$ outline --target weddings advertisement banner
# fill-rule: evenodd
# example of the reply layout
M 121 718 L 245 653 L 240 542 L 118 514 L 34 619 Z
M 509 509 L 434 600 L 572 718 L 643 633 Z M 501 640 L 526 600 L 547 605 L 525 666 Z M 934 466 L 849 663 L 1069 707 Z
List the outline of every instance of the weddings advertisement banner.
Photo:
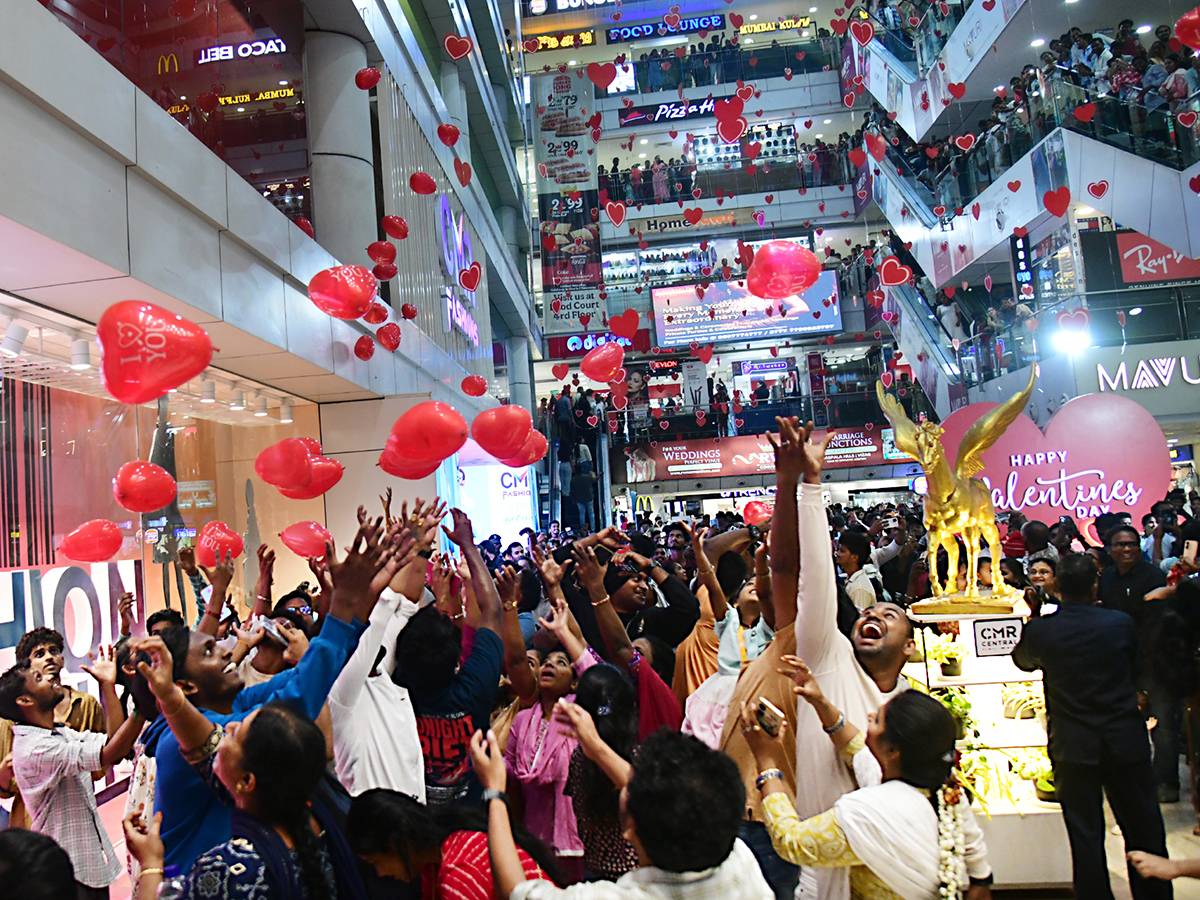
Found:
M 603 306 L 595 291 L 575 289 L 599 287 L 602 278 L 599 232 L 599 204 L 596 157 L 592 151 L 599 130 L 589 122 L 589 111 L 592 83 L 567 72 L 532 76 L 530 91 L 534 107 L 536 177 L 541 248 L 544 324 L 547 334 L 587 330 L 590 315 L 600 324 L 599 306 Z

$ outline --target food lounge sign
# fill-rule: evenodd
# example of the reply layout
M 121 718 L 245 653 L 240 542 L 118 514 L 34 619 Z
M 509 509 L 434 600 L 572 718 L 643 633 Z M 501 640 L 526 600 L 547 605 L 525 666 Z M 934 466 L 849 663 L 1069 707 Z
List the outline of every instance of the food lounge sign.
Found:
M 1167 491 L 1171 483 L 1171 460 L 1166 440 L 1154 417 L 1136 402 L 1116 395 L 1095 393 L 1074 398 L 1054 413 L 1044 434 L 1028 416 L 1022 413 L 982 457 L 984 468 L 979 476 L 988 487 L 997 512 L 1018 511 L 1030 519 L 1052 524 L 1061 515 L 1072 515 L 1081 526 L 1103 513 L 1129 513 L 1137 523 Z M 955 411 L 943 423 L 943 444 L 950 459 L 970 426 L 997 404 L 975 403 Z M 930 491 L 937 490 L 936 477 L 930 479 Z

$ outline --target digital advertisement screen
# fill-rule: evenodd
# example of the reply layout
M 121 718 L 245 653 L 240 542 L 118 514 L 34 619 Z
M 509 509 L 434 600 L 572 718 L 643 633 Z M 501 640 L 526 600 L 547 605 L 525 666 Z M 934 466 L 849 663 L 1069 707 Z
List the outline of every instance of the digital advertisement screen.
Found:
M 824 270 L 814 285 L 802 294 L 780 300 L 770 301 L 751 295 L 746 287 L 733 281 L 712 283 L 701 299 L 692 284 L 652 289 L 652 298 L 658 345 L 662 347 L 684 346 L 694 342 L 705 344 L 783 336 L 832 334 L 843 330 L 836 277 L 834 271 Z

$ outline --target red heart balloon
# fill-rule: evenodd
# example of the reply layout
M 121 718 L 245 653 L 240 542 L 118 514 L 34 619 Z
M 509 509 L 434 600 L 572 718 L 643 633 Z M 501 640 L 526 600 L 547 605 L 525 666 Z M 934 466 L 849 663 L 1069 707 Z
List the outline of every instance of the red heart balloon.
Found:
M 344 471 L 343 465 L 336 460 L 321 456 L 317 456 L 311 460 L 312 468 L 312 478 L 310 483 L 306 488 L 294 490 L 280 488 L 280 492 L 283 496 L 293 499 L 313 499 L 323 494 L 340 481 Z
M 478 375 L 465 376 L 461 384 L 462 391 L 470 396 L 481 396 L 486 393 L 488 384 L 486 379 L 482 376 Z
M 533 430 L 521 450 L 513 457 L 501 461 L 504 465 L 514 468 L 518 468 L 530 465 L 542 459 L 548 451 L 548 442 L 545 436 L 539 431 Z
M 312 458 L 305 444 L 296 438 L 287 438 L 267 447 L 258 454 L 255 461 L 255 471 L 262 480 L 276 487 L 297 490 L 309 487 L 312 479 Z
M 305 447 L 311 456 L 315 458 L 322 455 L 322 447 L 320 443 L 317 439 L 309 437 L 296 437 Z
M 409 459 L 402 455 L 399 449 L 400 443 L 395 434 L 389 436 L 384 449 L 379 458 L 378 465 L 387 473 L 400 478 L 412 480 L 425 477 L 433 473 L 441 465 L 441 460 L 425 461 L 416 461 Z
M 401 309 L 401 313 L 404 318 L 408 320 L 412 320 L 416 318 L 418 314 L 418 311 L 415 305 L 411 303 L 404 303 Z
M 465 444 L 468 436 L 468 426 L 462 416 L 450 405 L 437 401 L 426 401 L 418 404 L 398 418 L 391 431 L 391 435 L 397 439 L 397 453 L 412 461 L 425 463 L 440 462 L 456 452 Z
M 363 266 L 338 266 L 318 272 L 309 283 L 309 295 L 314 304 L 324 312 L 336 318 L 350 320 L 363 317 L 378 293 L 378 284 L 374 275 Z
M 747 288 L 751 294 L 766 299 L 782 299 L 802 293 L 815 283 L 822 269 L 821 263 L 812 252 L 790 241 L 771 241 L 756 250 L 746 278 Z
M 393 322 L 383 325 L 376 333 L 376 337 L 380 344 L 390 351 L 397 350 L 401 342 L 401 330 L 398 324 Z
M 358 88 L 364 90 L 368 90 L 376 86 L 381 78 L 381 73 L 377 68 L 371 67 L 367 67 L 358 71 L 355 76 L 355 83 Z
M 460 134 L 460 129 L 456 126 L 448 123 L 439 125 L 437 129 L 437 134 L 440 141 L 446 146 L 451 147 L 455 145 L 459 138 Z
M 408 225 L 404 218 L 399 216 L 389 215 L 382 218 L 382 227 L 386 234 L 397 240 L 401 240 L 406 238 L 408 234 Z
M 301 217 L 294 220 L 294 224 L 307 234 L 311 238 L 315 238 L 315 233 L 312 223 L 306 218 Z
M 363 317 L 363 321 L 369 324 L 376 325 L 381 324 L 387 320 L 389 314 L 389 310 L 387 306 L 381 302 L 376 301 L 372 303 Z
M 436 183 L 430 175 L 424 172 L 419 171 L 410 176 L 409 180 L 410 188 L 415 192 L 419 194 L 426 195 L 433 194 L 437 188 Z
M 532 420 L 528 410 L 520 406 L 509 404 L 486 410 L 478 414 L 472 423 L 471 436 L 482 449 L 499 460 L 503 460 L 516 456 L 525 444 L 533 428 Z
M 378 281 L 386 281 L 395 277 L 398 273 L 398 267 L 392 263 L 380 263 L 373 267 L 372 274 Z
M 197 325 L 154 304 L 128 299 L 107 308 L 96 325 L 101 352 L 101 376 L 105 388 L 112 397 L 120 402 L 136 404 L 154 400 L 200 374 L 211 361 L 213 350 L 209 335 Z
M 303 558 L 324 558 L 326 551 L 326 542 L 332 542 L 332 536 L 325 528 L 315 521 L 304 521 L 289 526 L 279 535 L 287 548 Z
M 140 461 L 131 461 L 121 466 L 112 480 L 113 496 L 124 509 L 139 513 L 149 513 L 165 508 L 177 495 L 177 483 L 166 469 L 152 463 Z
M 81 525 L 64 536 L 59 545 L 58 552 L 69 559 L 82 562 L 103 562 L 115 555 L 121 548 L 123 540 L 119 527 L 113 522 L 103 519 L 95 519 Z
M 376 241 L 367 246 L 367 253 L 370 259 L 377 264 L 384 263 L 393 263 L 397 254 L 397 249 L 394 245 L 387 241 Z
M 356 340 L 354 347 L 354 354 L 361 360 L 368 361 L 373 357 L 375 350 L 375 342 L 369 335 L 363 335 Z
M 757 525 L 770 519 L 773 514 L 773 504 L 761 501 L 752 501 L 747 503 L 743 511 L 743 518 L 747 525 Z
M 242 553 L 244 546 L 242 537 L 231 529 L 226 523 L 218 520 L 207 523 L 201 528 L 196 547 L 196 560 L 199 565 L 210 567 L 216 566 L 218 553 L 223 559 L 237 557 Z
M 580 369 L 585 376 L 595 381 L 605 383 L 612 381 L 623 365 L 624 359 L 624 349 L 615 341 L 605 343 L 588 352 L 580 362 Z

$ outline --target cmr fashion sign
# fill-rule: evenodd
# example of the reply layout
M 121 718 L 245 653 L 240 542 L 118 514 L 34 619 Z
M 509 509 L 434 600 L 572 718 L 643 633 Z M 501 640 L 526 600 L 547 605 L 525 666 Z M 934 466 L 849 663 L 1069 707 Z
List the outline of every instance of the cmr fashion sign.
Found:
M 1138 403 L 1120 396 L 1095 393 L 1073 398 L 1056 412 L 1043 433 L 1027 414 L 1021 414 L 989 450 L 983 453 L 984 471 L 978 476 L 988 485 L 997 512 L 1019 511 L 1029 519 L 1051 524 L 1063 515 L 1072 515 L 1082 527 L 1104 512 L 1127 513 L 1138 523 L 1156 501 L 1162 500 L 1171 484 L 1171 464 L 1167 441 L 1153 416 Z M 944 433 L 942 440 L 948 455 L 955 453 L 967 429 L 996 403 L 975 403 L 953 412 L 943 423 Z

